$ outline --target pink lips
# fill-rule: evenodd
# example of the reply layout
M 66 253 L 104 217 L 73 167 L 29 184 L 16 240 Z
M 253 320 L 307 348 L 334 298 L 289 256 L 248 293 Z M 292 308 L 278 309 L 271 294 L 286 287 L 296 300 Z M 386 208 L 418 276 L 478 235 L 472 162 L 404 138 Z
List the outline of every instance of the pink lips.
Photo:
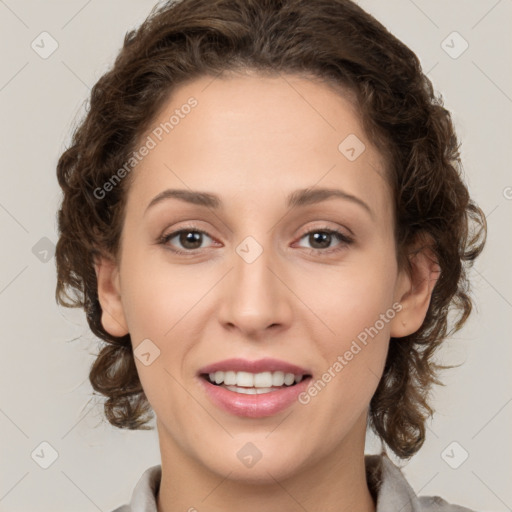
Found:
M 277 371 L 281 371 L 285 373 L 302 374 L 300 375 L 311 374 L 311 371 L 283 361 L 271 358 L 265 358 L 254 361 L 247 360 L 239 358 L 234 358 L 214 363 L 204 367 L 199 370 L 199 374 L 206 374 L 218 371 L 245 371 L 253 373 L 257 373 L 267 371 L 273 372 Z
M 225 411 L 238 416 L 253 418 L 259 418 L 271 416 L 284 410 L 296 401 L 299 394 L 305 390 L 311 381 L 311 371 L 289 363 L 275 359 L 268 358 L 252 361 L 237 358 L 221 361 L 204 367 L 199 370 L 199 378 L 202 388 L 213 403 Z M 202 377 L 201 374 L 208 374 L 217 371 L 247 371 L 253 373 L 258 373 L 266 371 L 280 371 L 297 375 L 310 375 L 293 386 L 284 386 L 277 390 L 261 394 L 251 395 L 238 393 L 221 386 L 210 383 L 207 379 Z

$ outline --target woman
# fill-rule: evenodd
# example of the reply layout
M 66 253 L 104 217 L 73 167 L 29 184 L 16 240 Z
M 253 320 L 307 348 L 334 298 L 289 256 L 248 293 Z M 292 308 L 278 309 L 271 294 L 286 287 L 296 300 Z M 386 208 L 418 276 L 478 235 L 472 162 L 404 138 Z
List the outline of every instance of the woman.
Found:
M 483 249 L 486 230 L 484 214 L 473 202 L 462 179 L 458 143 L 449 113 L 437 98 L 414 53 L 353 2 L 342 0 L 183 0 L 158 6 L 138 30 L 129 32 L 114 65 L 92 89 L 90 109 L 58 164 L 57 175 L 64 194 L 59 216 L 57 301 L 64 306 L 83 306 L 92 331 L 105 342 L 89 374 L 94 389 L 106 396 L 105 415 L 113 426 L 132 429 L 145 428 L 155 411 L 162 463 L 145 471 L 129 503 L 116 512 L 197 510 L 340 511 L 470 510 L 434 497 L 418 497 L 386 454 L 386 446 L 404 460 L 418 452 L 425 438 L 425 420 L 434 412 L 427 400 L 429 388 L 438 381 L 433 355 L 449 332 L 448 312 L 455 316 L 452 332 L 462 327 L 471 310 L 466 270 Z M 383 442 L 382 455 L 364 456 L 366 426 L 370 426 Z

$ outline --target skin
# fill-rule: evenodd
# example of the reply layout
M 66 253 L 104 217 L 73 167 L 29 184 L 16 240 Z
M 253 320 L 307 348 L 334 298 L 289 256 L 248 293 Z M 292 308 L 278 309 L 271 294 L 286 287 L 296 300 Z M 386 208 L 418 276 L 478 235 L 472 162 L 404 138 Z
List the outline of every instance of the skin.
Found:
M 114 336 L 130 334 L 134 349 L 148 337 L 161 353 L 148 367 L 134 359 L 145 393 L 156 414 L 162 461 L 162 478 L 158 501 L 158 512 L 182 511 L 194 507 L 200 512 L 236 509 L 251 511 L 375 511 L 375 506 L 367 485 L 364 462 L 364 445 L 369 403 L 382 373 L 391 336 L 399 339 L 418 330 L 424 320 L 435 281 L 436 266 L 422 251 L 412 261 L 412 272 L 398 269 L 393 235 L 392 194 L 386 180 L 384 159 L 366 136 L 356 110 L 348 95 L 306 76 L 290 75 L 271 77 L 250 73 L 215 78 L 203 77 L 178 87 L 151 124 L 152 130 L 194 95 L 199 104 L 136 166 L 128 194 L 119 261 L 102 258 L 96 265 L 103 326 Z M 196 374 L 201 366 L 234 356 L 253 360 L 272 356 L 312 370 L 313 380 L 320 377 L 367 327 L 371 326 L 397 302 L 403 308 L 306 406 L 297 402 L 271 418 L 245 419 L 217 408 L 202 391 Z M 317 204 L 288 209 L 285 200 L 292 191 L 313 187 L 333 187 L 357 197 L 369 206 L 371 213 L 355 202 L 334 197 Z M 217 194 L 225 205 L 217 211 L 170 198 L 145 211 L 152 198 L 167 188 L 191 189 Z M 162 246 L 157 239 L 191 224 L 206 233 L 195 246 L 177 236 Z M 349 161 L 337 148 L 349 134 L 356 134 L 367 148 L 355 161 Z M 252 236 L 264 251 L 254 262 L 248 264 L 235 250 L 247 236 Z M 353 234 L 354 242 L 347 245 L 334 236 L 321 244 L 306 233 L 327 228 Z M 263 455 L 250 469 L 240 462 L 236 453 L 250 441 Z M 190 251 L 193 256 L 172 254 L 171 247 Z

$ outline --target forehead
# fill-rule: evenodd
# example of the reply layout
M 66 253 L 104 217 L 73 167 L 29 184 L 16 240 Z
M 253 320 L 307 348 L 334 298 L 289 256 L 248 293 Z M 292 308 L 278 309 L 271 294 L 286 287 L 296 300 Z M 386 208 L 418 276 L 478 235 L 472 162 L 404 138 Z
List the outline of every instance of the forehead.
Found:
M 353 95 L 346 91 L 305 76 L 293 75 L 264 76 L 256 73 L 219 76 L 205 76 L 181 85 L 173 91 L 140 139 L 140 145 L 151 140 L 152 149 L 136 166 L 128 199 L 142 208 L 157 194 L 168 187 L 208 191 L 227 198 L 242 198 L 260 205 L 263 194 L 266 204 L 292 190 L 314 186 L 347 188 L 351 194 L 364 196 L 379 207 L 385 208 L 387 187 L 384 177 L 385 164 L 382 156 L 365 135 Z

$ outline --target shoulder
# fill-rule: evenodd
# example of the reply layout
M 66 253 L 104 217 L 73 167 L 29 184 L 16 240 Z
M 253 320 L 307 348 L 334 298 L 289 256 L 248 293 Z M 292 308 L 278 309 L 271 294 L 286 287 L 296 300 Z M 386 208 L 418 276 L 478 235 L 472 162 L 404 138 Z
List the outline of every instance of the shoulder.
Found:
M 403 512 L 476 512 L 470 509 L 448 502 L 438 496 L 417 496 L 399 467 L 393 463 L 385 453 L 380 455 L 365 455 L 365 461 L 368 485 L 376 502 L 376 512 L 388 512 L 392 510 L 399 510 Z
M 119 507 L 111 512 L 157 512 L 157 496 L 159 489 L 161 478 L 161 465 L 155 465 L 145 470 L 133 490 L 130 502 Z
M 476 512 L 471 509 L 458 505 L 449 503 L 443 499 L 438 496 L 423 496 L 418 498 L 418 501 L 421 507 L 421 512 Z

